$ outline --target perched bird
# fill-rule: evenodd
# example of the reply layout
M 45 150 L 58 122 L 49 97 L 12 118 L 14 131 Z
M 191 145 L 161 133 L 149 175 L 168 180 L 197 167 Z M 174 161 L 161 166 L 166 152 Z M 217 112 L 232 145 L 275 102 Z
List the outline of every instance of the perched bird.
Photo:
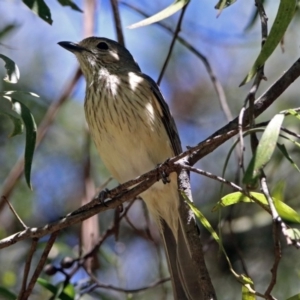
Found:
M 59 45 L 75 54 L 77 58 L 86 81 L 86 92 L 84 106 L 86 119 L 93 139 L 104 164 L 115 179 L 121 183 L 128 181 L 153 169 L 159 164 L 180 153 L 182 149 L 176 126 L 165 101 L 156 83 L 148 76 L 143 73 L 127 49 L 115 41 L 101 37 L 88 37 L 77 44 L 70 42 L 60 42 Z M 194 276 L 195 265 L 186 242 L 186 235 L 179 218 L 179 199 L 176 173 L 170 173 L 170 183 L 158 182 L 140 195 L 145 202 L 160 231 L 166 252 L 173 288 L 175 299 L 201 299 L 199 285 Z

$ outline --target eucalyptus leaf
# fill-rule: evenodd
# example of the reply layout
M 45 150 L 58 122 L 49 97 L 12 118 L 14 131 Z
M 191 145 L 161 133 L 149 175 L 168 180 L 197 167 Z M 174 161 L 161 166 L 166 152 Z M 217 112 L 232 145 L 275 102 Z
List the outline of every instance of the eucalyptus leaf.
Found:
M 281 126 L 284 119 L 284 114 L 276 114 L 272 119 L 267 126 L 260 140 L 256 150 L 247 168 L 243 179 L 243 183 L 249 185 L 254 186 L 260 173 L 260 171 L 270 160 L 272 156 L 276 146 L 280 131 Z
M 73 1 L 69 0 L 56 0 L 63 6 L 68 6 L 74 10 L 78 11 L 79 12 L 83 12 Z
M 13 123 L 14 126 L 13 131 L 10 135 L 10 137 L 20 134 L 23 132 L 23 124 L 22 119 L 19 113 L 18 114 L 18 109 L 17 107 L 12 101 L 10 97 L 3 96 L 2 98 L 0 95 L 0 113 L 6 115 L 10 118 Z
M 7 74 L 5 78 L 4 77 L 4 81 L 11 83 L 17 83 L 20 77 L 20 73 L 18 67 L 13 60 L 2 54 L 0 54 L 0 58 L 2 58 L 3 59 L 5 63 L 5 67 L 7 71 Z
M 24 168 L 25 178 L 28 185 L 30 189 L 32 189 L 31 184 L 30 178 L 31 174 L 31 169 L 34 151 L 35 150 L 36 134 L 37 129 L 35 121 L 29 109 L 21 102 L 15 101 L 13 98 L 14 105 L 20 109 L 20 114 L 22 118 L 26 131 L 26 137 L 25 152 L 24 159 L 25 163 Z
M 50 282 L 42 278 L 38 278 L 36 282 L 49 291 L 56 297 L 51 299 L 70 300 L 74 300 L 75 298 L 75 291 L 71 293 L 69 293 L 69 286 L 72 284 L 68 284 L 64 289 L 64 284 L 65 283 L 61 282 L 56 285 L 51 284 Z M 67 292 L 68 290 L 68 293 L 65 292 L 65 288 Z M 74 286 L 73 289 L 74 291 Z
M 153 23 L 158 22 L 174 14 L 185 6 L 189 1 L 190 0 L 177 0 L 169 6 L 158 13 L 154 15 L 139 22 L 133 24 L 127 27 L 130 29 L 138 28 L 139 27 L 149 25 Z
M 52 18 L 51 17 L 51 13 L 49 8 L 43 0 L 23 0 L 24 3 L 36 14 L 42 19 L 51 25 L 53 22 Z
M 232 205 L 242 202 L 247 203 L 254 203 L 254 201 L 240 192 L 235 192 L 229 194 L 225 196 L 213 207 L 212 211 L 216 211 L 222 207 L 226 207 Z M 288 221 L 296 223 L 300 223 L 300 215 L 292 208 L 283 202 L 273 197 L 274 204 L 277 211 L 281 218 Z M 251 196 L 255 197 L 257 201 L 266 206 L 268 206 L 268 202 L 264 194 L 255 192 L 250 192 Z
M 267 60 L 273 52 L 282 39 L 286 30 L 292 19 L 294 15 L 296 7 L 296 0 L 281 0 L 280 3 L 277 14 L 269 34 L 260 52 L 251 69 L 244 79 L 241 83 L 240 86 L 244 85 L 252 79 L 256 74 L 259 68 L 262 67 Z

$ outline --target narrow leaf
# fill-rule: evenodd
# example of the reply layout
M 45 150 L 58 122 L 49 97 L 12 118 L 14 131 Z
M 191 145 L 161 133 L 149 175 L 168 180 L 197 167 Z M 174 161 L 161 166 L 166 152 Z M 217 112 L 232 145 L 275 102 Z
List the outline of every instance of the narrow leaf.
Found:
M 223 9 L 228 7 L 237 1 L 235 0 L 221 0 L 215 5 L 215 9 L 218 9 L 219 11 L 217 16 L 219 16 L 221 13 Z
M 273 197 L 274 204 L 277 211 L 281 218 L 288 221 L 296 223 L 300 223 L 300 215 L 293 209 L 289 206 L 283 202 Z M 248 197 L 239 192 L 235 192 L 229 194 L 225 196 L 213 207 L 212 211 L 216 211 L 222 207 L 224 207 L 236 204 L 241 202 L 248 203 L 253 203 L 255 202 Z M 261 204 L 268 206 L 268 202 L 263 193 L 251 192 L 251 196 L 255 197 Z
M 24 3 L 36 14 L 42 19 L 51 25 L 53 22 L 52 18 L 51 17 L 51 13 L 49 8 L 43 0 L 23 0 Z
M 218 244 L 224 255 L 228 263 L 231 272 L 239 282 L 240 282 L 244 285 L 253 285 L 253 282 L 251 278 L 246 276 L 242 274 L 240 275 L 235 272 L 233 268 L 229 258 L 218 235 L 212 227 L 209 222 L 196 206 L 188 199 L 184 193 L 182 193 L 183 196 L 186 201 L 195 215 L 197 219 L 210 233 L 214 239 Z
M 63 6 L 68 6 L 74 10 L 78 11 L 79 12 L 83 12 L 73 1 L 69 0 L 58 0 L 59 3 Z
M 16 108 L 10 97 L 3 96 L 5 97 L 0 97 L 0 114 L 2 114 L 6 115 L 10 118 L 13 123 L 14 127 L 13 131 L 10 135 L 10 137 L 12 137 L 23 132 L 23 123 L 21 117 L 17 111 L 16 112 L 17 106 Z
M 300 170 L 296 163 L 294 161 L 289 154 L 284 144 L 277 144 L 278 149 L 281 151 L 284 156 L 292 165 L 299 173 L 300 171 Z
M 60 291 L 63 284 L 64 283 L 58 283 L 57 287 L 46 280 L 42 278 L 38 278 L 37 282 L 43 287 L 52 293 L 53 295 L 57 295 L 58 291 Z M 70 295 L 69 295 L 63 291 L 62 290 L 56 299 L 67 300 L 74 300 L 74 297 Z M 69 283 L 68 287 L 70 285 Z
M 258 146 L 247 168 L 243 179 L 243 183 L 249 185 L 255 185 L 260 171 L 270 160 L 275 149 L 277 140 L 279 135 L 282 122 L 283 122 L 284 116 L 283 114 L 276 114 L 269 123 L 264 132 L 261 138 Z
M 0 54 L 0 58 L 2 58 L 3 59 L 5 63 L 5 67 L 7 71 L 7 74 L 5 78 L 4 77 L 4 81 L 11 83 L 17 83 L 20 77 L 20 73 L 18 67 L 13 60 L 2 54 Z
M 298 111 L 297 113 L 297 111 L 293 109 L 288 109 L 290 110 L 286 110 L 288 111 L 290 115 L 294 116 L 298 119 L 300 120 L 300 115 Z
M 277 14 L 269 34 L 254 64 L 249 72 L 245 78 L 241 83 L 240 86 L 244 85 L 252 79 L 256 74 L 258 69 L 263 66 L 266 61 L 270 56 L 273 52 L 282 39 L 286 30 L 292 19 L 294 15 L 296 6 L 296 0 L 281 0 L 280 3 Z
M 242 288 L 242 300 L 256 300 L 255 294 L 250 290 L 248 289 L 247 285 L 243 285 Z
M 138 28 L 139 27 L 149 25 L 153 23 L 158 22 L 172 15 L 184 7 L 189 1 L 190 0 L 177 0 L 169 6 L 158 13 L 154 15 L 139 22 L 133 24 L 127 27 L 130 29 Z
M 24 170 L 25 176 L 26 181 L 30 189 L 32 188 L 31 185 L 30 179 L 31 171 L 31 167 L 35 148 L 36 136 L 36 130 L 37 130 L 35 121 L 30 111 L 22 102 L 14 101 L 15 105 L 20 105 L 20 114 L 22 118 L 24 125 L 26 129 L 26 139 L 25 150 L 25 154 L 24 158 L 25 162 Z
M 0 31 L 0 39 L 1 39 L 10 32 L 17 27 L 17 26 L 13 24 L 10 24 L 6 26 Z

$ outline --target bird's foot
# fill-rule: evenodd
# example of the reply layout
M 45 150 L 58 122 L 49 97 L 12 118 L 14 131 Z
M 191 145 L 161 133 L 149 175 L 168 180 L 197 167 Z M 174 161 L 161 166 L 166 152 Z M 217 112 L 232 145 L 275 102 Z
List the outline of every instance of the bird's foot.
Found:
M 108 205 L 104 202 L 110 200 L 111 200 L 110 194 L 110 190 L 106 188 L 104 189 L 100 192 L 96 198 L 98 202 L 102 204 L 107 207 Z
M 170 183 L 169 175 L 167 171 L 168 169 L 168 163 L 170 159 L 167 159 L 164 163 L 160 164 L 157 166 L 159 170 L 158 171 L 159 175 L 158 173 L 159 180 L 160 178 L 164 184 Z

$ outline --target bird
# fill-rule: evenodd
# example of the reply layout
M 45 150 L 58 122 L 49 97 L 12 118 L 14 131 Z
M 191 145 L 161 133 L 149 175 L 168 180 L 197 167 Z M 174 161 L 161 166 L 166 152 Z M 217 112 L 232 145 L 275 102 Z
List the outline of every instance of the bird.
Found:
M 117 42 L 103 37 L 88 37 L 77 43 L 66 41 L 59 42 L 58 44 L 75 55 L 86 80 L 86 90 L 84 104 L 85 115 L 92 138 L 104 164 L 113 177 L 121 184 L 137 177 L 151 170 L 168 159 L 183 152 L 177 128 L 168 106 L 158 86 L 152 78 L 143 73 L 131 54 L 126 48 Z M 178 192 L 177 174 L 173 172 L 169 176 L 167 183 L 160 180 L 140 195 L 157 225 L 161 235 L 165 250 L 173 288 L 174 299 L 191 300 L 200 299 L 201 288 L 194 277 L 195 264 L 193 260 L 186 240 L 187 236 L 182 225 L 179 214 L 180 198 Z

